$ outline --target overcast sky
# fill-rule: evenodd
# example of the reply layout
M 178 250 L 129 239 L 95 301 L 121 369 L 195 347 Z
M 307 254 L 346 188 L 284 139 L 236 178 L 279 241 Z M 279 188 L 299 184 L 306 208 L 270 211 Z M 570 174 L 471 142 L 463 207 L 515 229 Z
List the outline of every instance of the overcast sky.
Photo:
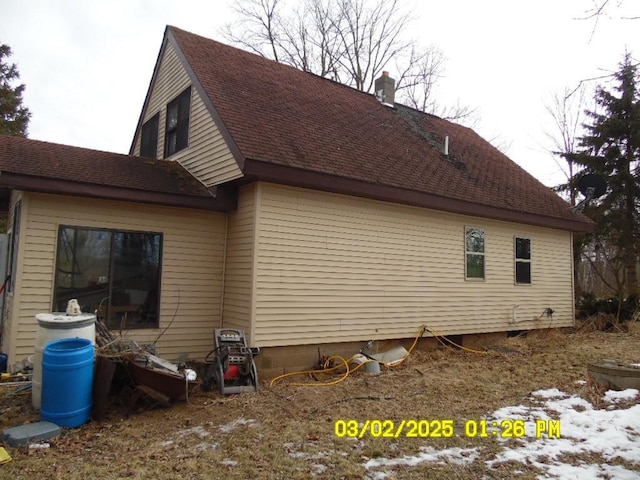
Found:
M 447 57 L 447 68 L 438 93 L 442 103 L 461 103 L 477 109 L 479 119 L 474 128 L 478 133 L 502 147 L 511 158 L 547 185 L 560 183 L 562 175 L 554 159 L 547 151 L 550 146 L 543 132 L 550 122 L 544 107 L 553 92 L 576 87 L 580 81 L 614 72 L 627 49 L 637 60 L 640 56 L 640 20 L 620 20 L 619 15 L 640 15 L 638 0 L 624 0 L 621 9 L 613 9 L 595 25 L 595 20 L 580 20 L 593 5 L 593 0 L 540 0 L 533 2 L 506 0 L 448 0 L 444 2 L 417 0 L 412 34 L 420 43 L 437 45 Z M 74 0 L 0 0 L 0 43 L 8 44 L 13 50 L 11 61 L 17 64 L 26 89 L 23 102 L 32 112 L 29 134 L 30 138 L 121 153 L 128 152 L 167 24 L 222 41 L 220 27 L 235 18 L 228 0 L 120 0 L 98 1 Z

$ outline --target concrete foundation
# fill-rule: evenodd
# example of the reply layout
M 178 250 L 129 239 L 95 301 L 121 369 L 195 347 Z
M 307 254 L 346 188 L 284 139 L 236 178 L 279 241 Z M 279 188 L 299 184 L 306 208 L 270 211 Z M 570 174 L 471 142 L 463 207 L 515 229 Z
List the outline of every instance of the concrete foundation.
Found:
M 262 347 L 260 355 L 255 358 L 260 381 L 268 380 L 282 374 L 293 372 L 313 369 L 319 366 L 320 358 L 340 355 L 347 360 L 365 347 L 366 341 L 361 342 L 346 342 L 315 345 L 304 345 L 273 347 Z M 450 337 L 455 342 L 467 348 L 480 349 L 506 338 L 506 332 L 482 334 L 473 334 Z M 406 339 L 382 340 L 375 341 L 372 348 L 366 350 L 367 353 L 377 353 L 386 351 L 399 345 L 404 346 L 408 351 L 415 338 Z M 420 339 L 416 348 L 423 351 L 435 350 L 441 344 L 435 337 L 424 337 Z

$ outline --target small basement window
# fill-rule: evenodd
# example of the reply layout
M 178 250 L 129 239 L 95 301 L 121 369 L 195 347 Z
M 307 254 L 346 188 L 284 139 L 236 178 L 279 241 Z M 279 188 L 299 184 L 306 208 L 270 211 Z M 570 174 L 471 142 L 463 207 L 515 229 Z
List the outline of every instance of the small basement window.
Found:
M 157 328 L 159 324 L 159 301 L 162 247 L 162 235 L 157 233 L 125 231 L 61 226 L 58 235 L 53 306 L 53 311 L 66 311 L 67 304 L 70 299 L 77 299 L 83 312 L 98 312 L 98 316 L 104 319 L 108 328 L 113 329 Z
M 167 105 L 166 120 L 165 149 L 165 157 L 168 157 L 186 148 L 188 144 L 189 121 L 190 109 L 190 98 L 191 88 L 189 87 Z
M 157 157 L 158 138 L 159 120 L 159 112 L 142 126 L 141 135 L 141 139 L 140 156 L 156 159 Z
M 531 284 L 531 240 L 527 238 L 515 237 L 515 284 Z
M 466 279 L 485 279 L 485 233 L 483 229 L 472 227 L 465 227 L 465 251 L 466 249 L 465 275 Z

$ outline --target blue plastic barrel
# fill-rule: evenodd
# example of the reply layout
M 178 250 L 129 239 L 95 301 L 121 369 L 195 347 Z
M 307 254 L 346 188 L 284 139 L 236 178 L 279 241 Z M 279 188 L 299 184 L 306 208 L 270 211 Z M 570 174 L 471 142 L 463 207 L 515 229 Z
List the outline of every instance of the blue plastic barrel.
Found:
M 3 353 L 0 353 L 0 373 L 4 373 L 7 372 L 8 355 Z
M 43 351 L 42 374 L 41 419 L 65 427 L 76 427 L 84 424 L 89 420 L 92 408 L 92 392 L 94 368 L 94 348 L 91 340 L 83 338 L 66 338 L 49 342 Z

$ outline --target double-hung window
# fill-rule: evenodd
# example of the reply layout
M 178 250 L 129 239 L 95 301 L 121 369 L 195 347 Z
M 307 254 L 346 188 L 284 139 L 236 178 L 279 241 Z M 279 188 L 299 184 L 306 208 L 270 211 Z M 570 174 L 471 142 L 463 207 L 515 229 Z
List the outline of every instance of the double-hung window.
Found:
M 515 284 L 531 284 L 531 240 L 527 238 L 515 237 L 515 244 L 514 248 L 515 252 Z
M 65 311 L 69 300 L 77 299 L 83 312 L 98 312 L 98 316 L 104 318 L 110 329 L 158 328 L 158 321 L 161 268 L 162 235 L 158 233 L 123 231 L 65 226 L 60 226 L 58 234 L 58 241 L 53 306 L 54 311 Z
M 157 157 L 158 140 L 159 118 L 159 113 L 157 113 L 142 126 L 141 137 L 140 156 L 156 159 Z
M 181 150 L 187 147 L 188 143 L 189 121 L 191 92 L 191 88 L 189 87 L 176 98 L 167 105 L 166 118 L 165 149 L 165 157 L 168 157 Z
M 474 227 L 465 227 L 465 279 L 485 279 L 485 233 L 483 229 Z

